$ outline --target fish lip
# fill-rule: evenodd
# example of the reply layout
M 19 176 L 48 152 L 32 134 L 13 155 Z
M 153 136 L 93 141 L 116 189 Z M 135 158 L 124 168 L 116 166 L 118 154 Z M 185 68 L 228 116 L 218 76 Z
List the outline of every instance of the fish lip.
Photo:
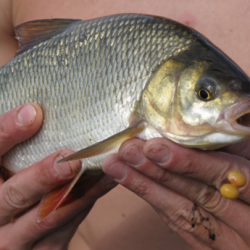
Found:
M 250 100 L 238 100 L 231 106 L 222 111 L 216 123 L 217 123 L 217 128 L 221 131 L 237 135 L 241 135 L 245 136 L 250 137 Z

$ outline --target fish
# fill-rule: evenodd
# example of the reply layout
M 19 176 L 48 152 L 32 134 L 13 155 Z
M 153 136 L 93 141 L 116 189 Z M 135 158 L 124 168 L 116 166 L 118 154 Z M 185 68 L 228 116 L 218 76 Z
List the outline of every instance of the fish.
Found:
M 62 161 L 81 159 L 82 165 L 81 170 L 74 180 L 44 196 L 41 200 L 37 217 L 39 222 L 75 195 L 82 195 L 103 176 L 102 162 L 107 155 L 117 151 L 122 143 L 128 139 L 136 137 L 146 140 L 157 137 L 167 138 L 183 146 L 207 150 L 211 150 L 248 139 L 250 135 L 250 79 L 235 63 L 210 41 L 193 29 L 175 21 L 161 17 L 137 14 L 120 14 L 88 20 L 56 19 L 31 21 L 20 25 L 15 28 L 20 46 L 16 53 L 15 58 L 0 68 L 0 115 L 23 103 L 34 102 L 40 105 L 44 113 L 44 120 L 41 129 L 29 139 L 18 144 L 3 156 L 2 166 L 10 176 L 39 161 L 57 150 L 68 149 L 77 152 L 61 160 Z

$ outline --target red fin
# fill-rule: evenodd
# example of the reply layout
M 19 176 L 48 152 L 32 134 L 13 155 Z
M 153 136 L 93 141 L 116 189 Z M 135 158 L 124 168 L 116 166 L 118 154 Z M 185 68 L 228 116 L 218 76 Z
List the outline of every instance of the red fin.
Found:
M 61 33 L 71 24 L 80 20 L 68 19 L 49 19 L 47 20 L 39 20 L 27 22 L 18 26 L 14 27 L 17 34 L 17 40 L 19 41 L 20 45 L 19 49 L 15 52 L 17 57 L 19 55 L 38 44 L 47 40 Z
M 37 221 L 38 223 L 51 213 L 53 211 L 60 207 L 60 206 L 68 204 L 74 201 L 75 200 L 80 198 L 89 190 L 101 179 L 104 174 L 102 171 L 88 171 L 87 174 L 82 174 L 83 172 L 82 170 L 81 173 L 76 176 L 75 179 L 71 182 L 56 189 L 47 195 L 44 196 L 40 202 L 37 217 Z
M 39 222 L 45 218 L 47 216 L 53 211 L 60 207 L 79 179 L 85 170 L 86 169 L 82 167 L 81 171 L 78 174 L 71 182 L 59 187 L 48 194 L 43 196 L 43 197 L 39 205 L 39 207 L 37 217 L 37 222 Z
M 84 196 L 87 191 L 91 189 L 104 175 L 104 172 L 102 171 L 86 171 L 79 179 L 78 181 L 72 190 L 70 194 L 67 198 L 63 204 L 64 205 L 68 204 L 77 199 L 79 199 Z

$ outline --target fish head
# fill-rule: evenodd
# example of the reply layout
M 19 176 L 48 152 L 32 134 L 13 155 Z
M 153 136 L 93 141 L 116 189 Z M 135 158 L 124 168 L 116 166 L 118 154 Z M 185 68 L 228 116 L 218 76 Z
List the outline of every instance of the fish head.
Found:
M 142 100 L 142 107 L 145 120 L 157 130 L 161 135 L 187 147 L 192 147 L 204 149 L 213 149 L 221 147 L 225 145 L 241 141 L 250 137 L 250 80 L 242 70 L 230 59 L 214 46 L 206 46 L 197 46 L 169 59 L 163 63 L 149 81 L 143 93 Z

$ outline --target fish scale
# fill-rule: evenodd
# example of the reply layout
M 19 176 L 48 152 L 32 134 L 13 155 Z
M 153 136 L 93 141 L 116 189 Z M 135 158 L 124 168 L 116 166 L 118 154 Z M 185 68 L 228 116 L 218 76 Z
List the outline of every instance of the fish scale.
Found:
M 88 146 L 95 142 L 101 141 L 128 127 L 130 115 L 134 112 L 143 90 L 154 69 L 165 59 L 180 50 L 185 50 L 188 46 L 184 46 L 185 38 L 178 44 L 178 37 L 183 28 L 175 30 L 176 45 L 172 47 L 160 43 L 165 39 L 170 40 L 166 35 L 171 32 L 172 21 L 139 15 L 117 15 L 119 16 L 86 21 L 78 21 L 70 25 L 66 30 L 54 37 L 35 46 L 17 57 L 0 69 L 1 96 L 0 105 L 0 113 L 2 114 L 18 105 L 28 102 L 36 102 L 44 109 L 44 123 L 41 129 L 36 135 L 25 142 L 16 146 L 5 155 L 3 165 L 12 171 L 16 172 L 42 159 L 53 152 L 60 149 L 70 149 L 75 151 Z M 90 158 L 88 162 L 88 167 L 100 165 L 103 156 Z M 31 149 L 35 148 L 36 154 L 31 157 Z M 185 39 L 190 39 L 188 32 Z M 11 93 L 15 93 L 13 97 L 9 98 Z M 156 42 L 161 45 L 155 46 Z

